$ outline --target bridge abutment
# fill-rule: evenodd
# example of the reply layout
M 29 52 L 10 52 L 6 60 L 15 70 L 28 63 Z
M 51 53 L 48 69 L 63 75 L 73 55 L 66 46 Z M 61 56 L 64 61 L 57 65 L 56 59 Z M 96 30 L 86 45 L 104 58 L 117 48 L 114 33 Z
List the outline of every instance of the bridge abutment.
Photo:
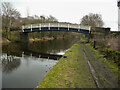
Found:
M 21 34 L 20 32 L 20 36 L 21 42 L 26 43 L 30 42 L 29 41 L 29 38 L 28 33 L 26 33 L 22 32 Z

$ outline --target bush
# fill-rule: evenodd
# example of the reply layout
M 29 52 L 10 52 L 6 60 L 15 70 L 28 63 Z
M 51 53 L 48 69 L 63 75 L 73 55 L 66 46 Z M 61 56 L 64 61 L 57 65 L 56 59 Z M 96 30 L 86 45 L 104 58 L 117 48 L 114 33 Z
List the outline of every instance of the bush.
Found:
M 117 50 L 113 50 L 106 48 L 101 50 L 100 50 L 104 55 L 105 58 L 109 60 L 111 60 L 118 65 L 120 65 L 120 52 Z

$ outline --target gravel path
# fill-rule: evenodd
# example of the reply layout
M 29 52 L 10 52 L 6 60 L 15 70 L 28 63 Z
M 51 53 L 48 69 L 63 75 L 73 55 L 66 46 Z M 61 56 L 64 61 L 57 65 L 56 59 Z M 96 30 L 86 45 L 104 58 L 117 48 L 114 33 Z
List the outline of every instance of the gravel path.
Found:
M 82 45 L 81 50 L 83 53 L 84 59 L 87 63 L 92 76 L 95 84 L 97 88 L 103 88 L 97 76 L 95 71 L 90 62 L 86 55 L 84 50 L 83 49 L 83 45 L 82 43 L 81 47 Z

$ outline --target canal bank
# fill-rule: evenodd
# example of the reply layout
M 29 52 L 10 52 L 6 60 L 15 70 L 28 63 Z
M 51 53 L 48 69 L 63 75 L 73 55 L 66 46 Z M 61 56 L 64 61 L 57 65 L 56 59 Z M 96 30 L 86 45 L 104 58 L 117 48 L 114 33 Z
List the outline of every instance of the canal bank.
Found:
M 39 88 L 114 88 L 118 87 L 118 68 L 113 65 L 111 65 L 111 67 L 108 66 L 104 60 L 100 60 L 103 59 L 105 59 L 100 55 L 98 55 L 98 53 L 94 52 L 95 51 L 91 49 L 89 45 L 85 45 L 85 44 L 79 41 L 73 45 L 64 55 L 59 61 L 47 74 L 44 78 L 42 82 L 36 87 Z M 94 74 L 91 69 L 90 66 L 91 65 L 93 69 L 94 69 Z M 89 60 L 90 65 L 88 65 L 88 62 Z M 87 58 L 87 61 L 84 59 Z M 115 68 L 110 68 L 112 67 L 114 67 Z M 85 52 L 85 56 L 84 54 Z

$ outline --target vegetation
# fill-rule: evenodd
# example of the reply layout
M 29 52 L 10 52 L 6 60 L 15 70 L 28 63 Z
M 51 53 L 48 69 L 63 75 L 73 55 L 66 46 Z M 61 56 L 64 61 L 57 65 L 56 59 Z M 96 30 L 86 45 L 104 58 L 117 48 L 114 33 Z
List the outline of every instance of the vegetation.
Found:
M 92 32 L 93 36 L 91 38 L 90 43 L 93 48 L 94 44 L 94 41 L 96 41 L 95 48 L 97 50 L 104 56 L 105 59 L 106 57 L 106 61 L 107 60 L 116 64 L 116 65 L 120 65 L 120 60 L 119 62 L 120 58 L 119 56 L 120 56 L 119 46 L 118 41 L 120 33 L 118 32 L 108 32 L 108 34 L 106 34 L 102 32 L 101 33 L 99 32 Z
M 104 49 L 102 49 L 100 50 L 102 54 L 103 54 L 106 59 L 116 64 L 116 65 L 120 65 L 120 52 L 118 50 L 114 50 L 106 48 Z
M 20 31 L 19 30 L 15 31 L 8 31 L 4 29 L 3 31 L 2 29 L 2 38 L 5 38 L 10 41 L 15 42 L 21 41 L 20 40 Z M 3 44 L 4 42 L 4 40 L 6 39 L 3 39 Z M 7 34 L 6 33 L 7 31 Z M 7 35 L 7 38 L 6 37 Z
M 114 62 L 113 64 L 113 60 L 110 60 L 104 57 L 104 55 L 100 52 L 99 52 L 98 48 L 97 50 L 92 47 L 91 46 L 89 42 L 88 44 L 84 45 L 84 50 L 86 54 L 86 55 L 88 58 L 91 64 L 94 68 L 96 72 L 97 76 L 101 83 L 104 88 L 114 88 L 118 87 L 118 77 L 120 77 L 118 73 L 119 71 L 118 72 L 119 68 L 118 70 L 118 64 L 117 66 Z
M 57 39 L 70 38 L 68 39 L 75 38 L 79 38 L 83 36 L 82 34 L 73 32 L 62 32 L 56 31 L 58 32 L 50 31 L 52 32 L 45 31 L 47 32 L 38 32 L 40 33 L 36 32 L 27 34 L 29 35 L 29 40 L 30 42 L 39 41 L 43 41 Z M 20 42 L 21 41 L 20 36 L 20 31 L 19 30 L 17 31 L 8 31 L 8 40 L 12 42 L 18 42 L 19 41 Z M 5 38 L 6 34 L 6 30 L 2 30 L 2 37 Z
M 81 23 L 79 24 L 83 25 L 87 26 L 86 25 L 88 26 L 97 27 L 102 27 L 104 24 L 102 18 L 100 14 L 95 14 L 91 13 L 88 15 L 83 16 L 82 20 L 81 18 Z
M 115 71 L 118 72 L 118 63 L 119 63 L 119 59 L 118 58 L 120 57 L 118 56 L 120 54 L 120 52 L 116 50 L 107 49 L 107 48 L 106 49 L 95 49 L 93 47 L 92 48 L 90 43 L 86 44 L 90 48 L 91 51 L 93 51 L 95 53 L 95 57 L 99 58 L 100 59 L 106 63 L 107 63 L 109 68 L 113 69 L 112 71 Z M 89 54 L 87 51 L 87 50 L 85 50 L 86 51 L 86 54 Z M 111 51 L 113 51 L 113 53 L 110 53 Z M 113 59 L 113 58 L 116 58 L 116 59 Z M 109 52 L 109 54 L 107 52 Z M 91 58 L 90 60 L 92 60 Z M 113 66 L 114 68 L 112 68 Z M 110 51 L 109 51 L 110 50 Z M 116 52 L 116 53 L 115 53 Z M 114 53 L 114 54 L 113 53 Z M 113 55 L 112 55 L 113 54 Z M 111 55 L 111 56 L 110 55 Z
M 8 38 L 8 30 L 10 30 L 10 27 L 15 24 L 13 23 L 18 20 L 20 18 L 20 14 L 17 10 L 13 8 L 12 4 L 8 2 L 3 2 L 2 5 L 2 28 L 5 29 L 6 29 L 6 38 Z

